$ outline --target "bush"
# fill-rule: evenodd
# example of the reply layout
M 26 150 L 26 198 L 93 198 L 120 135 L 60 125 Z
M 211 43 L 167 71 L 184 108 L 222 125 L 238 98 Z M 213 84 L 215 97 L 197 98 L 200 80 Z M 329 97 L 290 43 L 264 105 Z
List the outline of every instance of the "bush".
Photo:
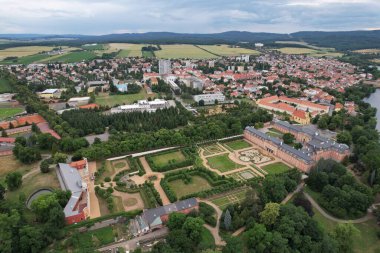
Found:
M 105 177 L 104 181 L 107 182 L 111 182 L 111 178 L 109 177 Z

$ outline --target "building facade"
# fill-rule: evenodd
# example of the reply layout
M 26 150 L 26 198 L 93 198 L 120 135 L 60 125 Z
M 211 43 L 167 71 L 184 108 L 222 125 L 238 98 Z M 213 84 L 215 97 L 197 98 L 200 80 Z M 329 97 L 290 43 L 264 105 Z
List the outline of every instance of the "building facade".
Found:
M 225 95 L 224 95 L 221 93 L 211 93 L 209 94 L 205 94 L 197 95 L 193 96 L 194 101 L 198 103 L 199 103 L 199 101 L 203 100 L 205 104 L 213 104 L 216 102 L 214 101 L 222 102 L 222 104 L 225 100 Z
M 171 72 L 171 62 L 170 60 L 166 60 L 162 59 L 160 60 L 159 61 L 159 74 L 162 75 L 170 74 Z

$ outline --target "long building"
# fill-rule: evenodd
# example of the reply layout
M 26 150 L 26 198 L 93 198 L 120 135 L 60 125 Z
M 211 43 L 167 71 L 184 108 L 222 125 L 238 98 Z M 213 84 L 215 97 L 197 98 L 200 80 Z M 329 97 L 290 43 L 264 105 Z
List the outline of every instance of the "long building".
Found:
M 273 124 L 274 128 L 284 133 L 292 133 L 298 141 L 303 144 L 303 149 L 298 150 L 284 143 L 281 139 L 270 136 L 252 127 L 246 127 L 244 134 L 245 138 L 258 146 L 289 164 L 305 172 L 309 172 L 310 168 L 316 164 L 321 158 L 328 159 L 333 159 L 337 161 L 341 161 L 351 153 L 347 145 L 338 143 L 333 140 L 323 137 L 317 132 L 312 133 L 304 130 L 302 127 L 293 125 L 283 121 L 278 121 Z
M 140 100 L 136 103 L 129 105 L 122 105 L 111 109 L 111 113 L 116 113 L 141 112 L 154 112 L 158 109 L 161 109 L 168 108 L 175 105 L 174 101 L 169 101 L 162 99 L 156 99 L 152 101 L 144 100 Z
M 194 95 L 193 98 L 195 102 L 199 103 L 199 101 L 203 100 L 205 104 L 213 104 L 216 102 L 214 101 L 223 102 L 225 101 L 225 95 L 224 95 L 221 93 L 209 93 L 211 94 L 206 94 Z

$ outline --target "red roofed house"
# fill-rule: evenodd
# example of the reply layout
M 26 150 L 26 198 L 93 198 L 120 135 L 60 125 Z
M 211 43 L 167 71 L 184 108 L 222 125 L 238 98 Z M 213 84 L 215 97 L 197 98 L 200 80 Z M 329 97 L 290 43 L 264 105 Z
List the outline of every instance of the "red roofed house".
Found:
M 308 112 L 301 110 L 295 110 L 292 115 L 292 120 L 296 122 L 304 125 L 306 124 L 310 124 L 310 117 Z

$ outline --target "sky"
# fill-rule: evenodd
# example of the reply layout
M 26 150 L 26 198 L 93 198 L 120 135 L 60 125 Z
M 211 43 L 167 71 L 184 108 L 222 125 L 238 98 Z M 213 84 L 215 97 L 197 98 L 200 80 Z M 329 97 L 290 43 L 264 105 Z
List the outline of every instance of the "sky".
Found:
M 64 34 L 91 34 L 95 35 L 117 33 L 161 32 L 160 31 L 188 33 L 216 33 L 226 31 L 241 31 L 287 33 L 299 31 L 334 31 L 380 29 L 380 0 L 0 0 L 0 34 L 11 33 Z

